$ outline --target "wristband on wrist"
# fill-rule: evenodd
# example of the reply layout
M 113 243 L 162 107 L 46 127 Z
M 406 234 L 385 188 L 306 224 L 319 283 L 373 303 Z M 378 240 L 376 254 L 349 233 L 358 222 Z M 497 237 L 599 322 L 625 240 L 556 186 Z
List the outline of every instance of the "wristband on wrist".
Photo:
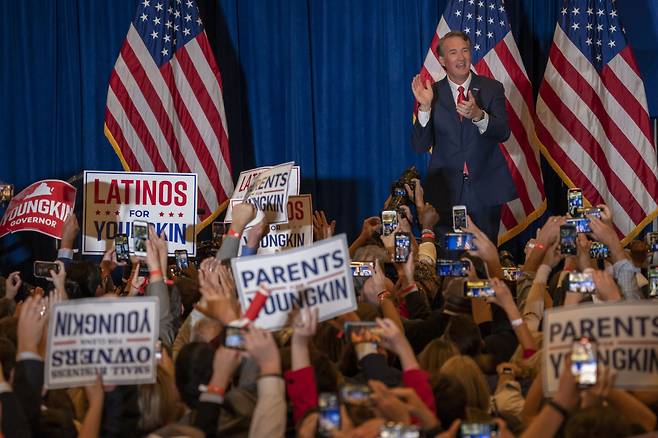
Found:
M 206 386 L 205 387 L 205 392 L 203 389 L 204 385 L 199 385 L 199 391 L 215 394 L 223 397 L 225 394 L 225 389 L 215 385 L 210 384 Z
M 546 404 L 562 415 L 562 417 L 566 419 L 567 418 L 569 414 L 566 408 L 565 408 L 558 403 L 552 399 L 548 399 Z
M 534 245 L 534 248 L 538 248 L 544 250 L 546 249 L 545 245 L 544 245 L 541 243 L 536 242 Z
M 237 232 L 231 228 L 231 229 L 228 230 L 227 235 L 230 236 L 234 237 L 238 239 L 239 239 L 241 235 L 242 234 Z
M 511 325 L 514 329 L 522 325 L 524 321 L 522 318 L 517 318 L 519 319 L 511 320 L 510 323 Z
M 435 234 L 432 232 L 423 232 L 421 236 L 421 239 L 435 239 Z
M 150 275 L 153 276 L 158 275 L 163 276 L 163 274 L 161 270 L 159 269 L 149 270 Z

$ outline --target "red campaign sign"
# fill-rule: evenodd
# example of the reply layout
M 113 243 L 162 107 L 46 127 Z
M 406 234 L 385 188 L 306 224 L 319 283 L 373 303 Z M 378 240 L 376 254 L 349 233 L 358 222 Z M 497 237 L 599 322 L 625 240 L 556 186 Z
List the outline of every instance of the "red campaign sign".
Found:
M 63 222 L 73 210 L 75 204 L 76 190 L 72 185 L 60 180 L 44 180 L 31 184 L 12 199 L 0 223 L 0 238 L 9 233 L 20 231 L 36 231 L 57 238 L 61 238 Z

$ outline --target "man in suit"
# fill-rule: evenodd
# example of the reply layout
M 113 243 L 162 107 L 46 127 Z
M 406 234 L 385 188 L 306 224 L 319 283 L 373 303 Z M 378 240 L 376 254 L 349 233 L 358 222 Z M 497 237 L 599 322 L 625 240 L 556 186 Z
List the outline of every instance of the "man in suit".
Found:
M 499 145 L 508 139 L 510 131 L 505 104 L 504 88 L 500 82 L 474 74 L 471 70 L 471 44 L 467 35 L 461 32 L 449 32 L 438 42 L 438 60 L 446 70 L 447 76 L 434 84 L 429 80 L 423 83 L 417 75 L 412 81 L 412 91 L 420 106 L 413 128 L 412 145 L 419 154 L 431 149 L 431 158 L 427 179 L 424 184 L 426 199 L 436 206 L 442 218 L 440 223 L 445 229 L 452 219 L 452 205 L 466 205 L 471 218 L 482 231 L 496 244 L 502 205 L 516 197 L 515 186 Z

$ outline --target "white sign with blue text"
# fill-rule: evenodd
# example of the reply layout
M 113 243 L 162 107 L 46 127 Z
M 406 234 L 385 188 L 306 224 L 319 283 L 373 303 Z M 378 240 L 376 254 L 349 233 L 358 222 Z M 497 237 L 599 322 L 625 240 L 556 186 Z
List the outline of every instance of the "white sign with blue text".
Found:
M 272 330 L 279 330 L 286 325 L 290 311 L 296 308 L 310 307 L 319 309 L 319 321 L 327 320 L 339 315 L 355 310 L 357 305 L 354 289 L 346 236 L 342 234 L 315 243 L 311 246 L 289 250 L 276 254 L 234 258 L 231 262 L 242 309 L 247 309 L 262 284 L 272 291 L 255 323 L 257 327 Z

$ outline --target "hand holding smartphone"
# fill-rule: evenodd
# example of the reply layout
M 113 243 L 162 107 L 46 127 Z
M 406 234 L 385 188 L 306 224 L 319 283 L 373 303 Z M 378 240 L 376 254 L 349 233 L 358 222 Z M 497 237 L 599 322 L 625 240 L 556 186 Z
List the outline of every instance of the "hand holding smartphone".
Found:
M 118 262 L 130 262 L 130 252 L 128 236 L 127 234 L 115 234 L 115 250 L 116 258 Z
M 573 341 L 571 355 L 571 371 L 575 378 L 580 388 L 587 388 L 595 385 L 597 381 L 597 345 L 595 340 L 586 337 L 582 337 Z
M 408 233 L 400 232 L 396 232 L 394 238 L 395 238 L 394 247 L 394 262 L 399 263 L 404 263 L 408 260 L 411 248 L 411 238 Z
M 467 219 L 467 209 L 465 205 L 457 205 L 452 207 L 453 226 L 453 230 L 457 233 L 461 231 L 468 226 Z
M 147 256 L 146 245 L 145 241 L 149 239 L 148 227 L 148 223 L 144 221 L 134 221 L 132 225 L 133 249 L 134 255 L 143 257 Z

